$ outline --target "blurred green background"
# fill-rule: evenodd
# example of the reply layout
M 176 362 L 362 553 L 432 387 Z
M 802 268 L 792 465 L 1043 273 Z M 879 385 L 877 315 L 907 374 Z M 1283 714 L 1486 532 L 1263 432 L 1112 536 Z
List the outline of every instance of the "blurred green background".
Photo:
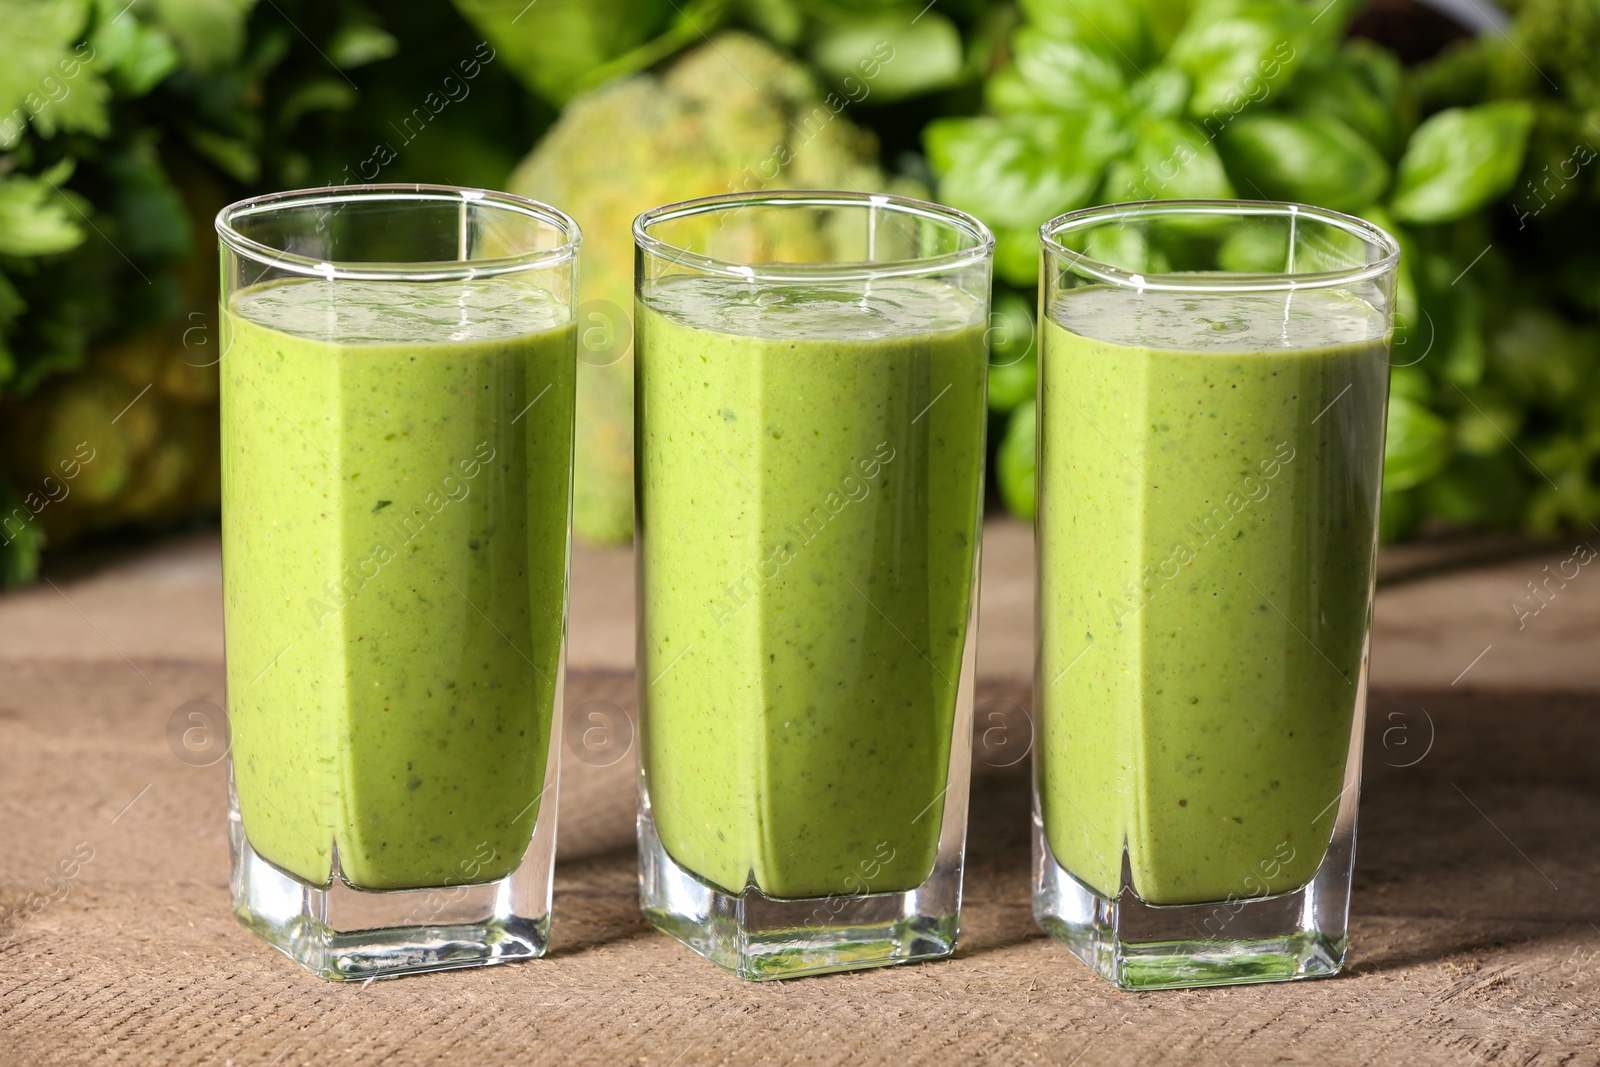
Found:
M 214 213 L 229 201 L 264 190 L 365 182 L 436 182 L 510 189 L 567 209 L 584 227 L 575 527 L 589 541 L 620 542 L 632 536 L 630 219 L 642 209 L 689 196 L 766 188 L 887 189 L 931 197 L 979 215 L 999 236 L 991 371 L 991 483 L 995 506 L 1032 516 L 1037 225 L 1070 208 L 1135 199 L 1230 196 L 1304 201 L 1359 214 L 1396 232 L 1405 248 L 1385 473 L 1384 537 L 1392 541 L 1464 527 L 1551 535 L 1600 520 L 1600 0 L 1414 3 L 1410 0 L 935 0 L 464 0 L 382 5 L 329 0 L 0 0 L 0 583 L 31 580 L 46 547 L 211 521 L 218 505 Z

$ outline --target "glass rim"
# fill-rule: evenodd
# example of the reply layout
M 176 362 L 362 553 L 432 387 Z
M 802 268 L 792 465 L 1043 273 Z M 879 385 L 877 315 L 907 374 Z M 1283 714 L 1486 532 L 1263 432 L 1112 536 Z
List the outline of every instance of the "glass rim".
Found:
M 704 273 L 749 281 L 794 282 L 798 281 L 859 280 L 930 275 L 974 265 L 992 257 L 996 238 L 986 225 L 975 217 L 957 209 L 898 194 L 807 190 L 789 190 L 753 193 L 728 193 L 668 203 L 639 214 L 632 223 L 636 248 L 670 262 L 694 267 Z M 895 213 L 943 223 L 961 231 L 975 243 L 970 248 L 928 256 L 886 261 L 842 261 L 834 263 L 780 263 L 746 264 L 686 250 L 649 232 L 652 226 L 710 212 L 762 206 L 885 208 Z
M 425 281 L 451 281 L 494 276 L 557 266 L 574 259 L 582 242 L 581 228 L 569 215 L 550 205 L 511 193 L 470 187 L 416 183 L 385 183 L 326 186 L 283 191 L 242 199 L 222 208 L 215 217 L 214 226 L 220 240 L 236 253 L 261 264 L 293 274 L 330 280 Z M 549 224 L 558 230 L 564 242 L 551 248 L 515 255 L 473 260 L 437 260 L 406 262 L 323 260 L 277 249 L 248 237 L 235 228 L 237 221 L 286 209 L 382 201 L 487 205 Z
M 1200 293 L 1245 292 L 1281 292 L 1338 287 L 1378 278 L 1395 270 L 1402 251 L 1396 238 L 1377 225 L 1350 214 L 1304 204 L 1282 201 L 1178 199 L 1136 202 L 1083 208 L 1057 216 L 1039 227 L 1041 249 L 1060 258 L 1076 273 L 1119 287 L 1148 291 Z M 1057 238 L 1061 234 L 1104 222 L 1165 216 L 1199 216 L 1222 215 L 1311 219 L 1357 237 L 1383 253 L 1373 262 L 1336 270 L 1296 273 L 1219 272 L 1202 276 L 1182 273 L 1143 273 L 1126 270 L 1066 248 Z

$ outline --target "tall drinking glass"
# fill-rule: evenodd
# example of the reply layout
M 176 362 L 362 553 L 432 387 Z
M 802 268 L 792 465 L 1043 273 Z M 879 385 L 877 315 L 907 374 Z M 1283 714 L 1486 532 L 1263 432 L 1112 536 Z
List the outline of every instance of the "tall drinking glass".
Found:
M 575 352 L 571 314 L 579 233 L 572 220 L 550 207 L 505 194 L 431 186 L 361 186 L 277 194 L 233 204 L 217 216 L 222 255 L 223 544 L 231 790 L 232 898 L 237 917 L 271 945 L 323 977 L 345 980 L 541 956 L 547 943 L 556 811 L 558 705 L 564 664 Z
M 1344 957 L 1359 778 L 1397 249 L 1395 239 L 1361 219 L 1293 204 L 1170 201 L 1076 211 L 1044 225 L 1038 448 L 1035 866 L 1035 917 L 1099 974 L 1125 988 L 1179 987 L 1315 977 L 1338 972 Z
M 636 381 L 641 757 L 639 832 L 643 911 L 658 927 L 739 976 L 758 980 L 948 956 L 957 936 L 967 806 L 985 425 L 986 329 L 993 238 L 976 219 L 931 204 L 883 195 L 799 193 L 717 197 L 657 208 L 636 220 Z

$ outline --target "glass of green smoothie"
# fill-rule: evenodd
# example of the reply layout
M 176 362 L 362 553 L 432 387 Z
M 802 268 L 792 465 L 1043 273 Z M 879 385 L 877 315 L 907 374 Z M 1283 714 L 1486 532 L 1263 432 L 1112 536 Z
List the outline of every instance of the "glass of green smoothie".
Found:
M 565 646 L 575 353 L 572 313 L 579 231 L 571 219 L 549 206 L 500 193 L 435 186 L 347 186 L 276 194 L 236 203 L 220 212 L 222 493 L 233 910 L 246 926 L 301 965 L 329 979 L 358 979 L 540 956 L 547 946 L 556 818 L 557 738 Z
M 639 825 L 642 910 L 656 926 L 741 977 L 763 980 L 949 956 L 957 936 L 967 809 L 985 432 L 986 336 L 993 238 L 979 221 L 953 210 L 899 197 L 830 191 L 721 196 L 658 208 L 636 219 L 636 419 L 641 763 Z
M 1343 965 L 1353 855 L 1398 245 L 1387 233 L 1356 217 L 1294 204 L 1172 201 L 1079 210 L 1044 225 L 1038 432 L 1037 603 L 1034 914 L 1042 925 L 1102 976 L 1125 988 L 1183 987 L 1331 976 Z

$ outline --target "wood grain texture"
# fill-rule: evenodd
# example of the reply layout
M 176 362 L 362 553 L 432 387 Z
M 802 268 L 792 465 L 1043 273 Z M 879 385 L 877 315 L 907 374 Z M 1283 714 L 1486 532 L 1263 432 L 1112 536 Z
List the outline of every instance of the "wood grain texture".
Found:
M 256 941 L 228 914 L 224 766 L 189 767 L 170 752 L 165 735 L 171 711 L 189 699 L 221 700 L 222 673 L 216 663 L 143 660 L 139 664 L 14 661 L 0 665 L 0 913 L 44 890 L 44 877 L 82 842 L 95 850 L 66 895 L 20 925 L 0 956 L 0 1064 L 201 1064 L 225 1067 L 314 1064 L 888 1064 L 939 1063 L 1180 1064 L 1600 1064 L 1600 710 L 1593 695 L 1380 691 L 1371 703 L 1349 973 L 1334 980 L 1194 992 L 1123 994 L 1102 983 L 1034 927 L 1028 902 L 1027 761 L 998 769 L 1014 758 L 1027 687 L 990 682 L 980 686 L 979 729 L 1009 723 L 979 751 L 961 951 L 952 961 L 763 985 L 740 983 L 649 928 L 637 913 L 631 757 L 601 769 L 570 758 L 563 769 L 553 954 L 530 963 L 341 987 L 307 975 Z M 627 674 L 575 673 L 568 681 L 568 706 L 600 698 L 631 709 L 634 683 Z

